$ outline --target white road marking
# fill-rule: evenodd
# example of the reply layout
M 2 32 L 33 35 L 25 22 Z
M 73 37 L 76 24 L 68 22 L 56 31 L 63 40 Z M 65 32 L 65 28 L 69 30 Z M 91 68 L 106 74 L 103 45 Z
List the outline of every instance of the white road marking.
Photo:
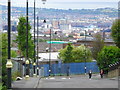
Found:
M 55 79 L 53 76 L 52 78 L 48 78 L 51 79 Z
M 60 78 L 63 79 L 67 79 L 65 78 Z

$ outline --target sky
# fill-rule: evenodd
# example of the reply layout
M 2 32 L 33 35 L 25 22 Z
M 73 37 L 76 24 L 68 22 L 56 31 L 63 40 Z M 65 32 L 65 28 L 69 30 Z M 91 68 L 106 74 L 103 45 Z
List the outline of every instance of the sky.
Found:
M 46 3 L 47 4 L 42 4 L 42 1 L 40 0 L 36 0 L 36 7 L 46 8 L 50 8 L 65 9 L 74 9 L 89 8 L 102 8 L 107 7 L 116 8 L 118 7 L 118 3 L 120 0 L 47 0 Z M 26 0 L 11 0 L 12 3 L 11 4 L 12 6 L 25 7 L 26 5 Z M 9 0 L 0 0 L 0 4 L 5 5 L 7 5 L 7 1 Z M 33 7 L 33 4 L 34 0 L 28 0 L 29 2 L 29 7 Z

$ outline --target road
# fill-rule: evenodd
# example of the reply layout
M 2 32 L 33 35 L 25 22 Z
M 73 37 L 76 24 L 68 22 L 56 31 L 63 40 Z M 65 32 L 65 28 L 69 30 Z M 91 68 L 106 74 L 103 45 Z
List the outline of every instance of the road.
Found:
M 77 76 L 71 76 L 71 78 L 63 76 L 61 77 L 57 77 L 43 78 L 40 80 L 37 86 L 37 88 L 118 88 L 118 80 L 116 79 L 112 79 L 104 78 L 102 79 L 98 76 L 93 76 L 91 80 L 88 79 L 88 75 L 84 76 L 79 76 L 79 75 Z

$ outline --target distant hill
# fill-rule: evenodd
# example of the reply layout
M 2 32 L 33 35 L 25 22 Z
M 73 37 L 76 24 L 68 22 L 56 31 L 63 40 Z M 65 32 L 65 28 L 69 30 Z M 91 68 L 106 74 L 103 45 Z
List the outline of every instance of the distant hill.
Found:
M 64 18 L 66 14 L 67 15 L 72 16 L 73 14 L 76 18 L 77 17 L 80 15 L 100 15 L 100 14 L 104 15 L 108 15 L 110 17 L 117 17 L 118 13 L 118 10 L 114 8 L 105 8 L 91 9 L 71 9 L 65 10 L 61 9 L 57 9 L 49 8 L 51 9 L 41 8 L 36 8 L 36 12 L 38 12 L 38 14 L 40 17 L 41 18 L 53 18 L 54 15 L 54 18 Z M 19 15 L 25 15 L 26 11 L 26 8 L 24 7 L 12 7 L 12 14 L 13 16 L 16 15 L 14 16 Z M 29 16 L 30 14 L 32 19 L 33 13 L 33 7 L 29 7 Z M 1 6 L 3 11 L 7 10 L 7 7 L 3 5 L 0 5 L 0 8 Z M 6 15 L 6 14 L 5 12 L 2 13 L 3 17 L 3 19 Z

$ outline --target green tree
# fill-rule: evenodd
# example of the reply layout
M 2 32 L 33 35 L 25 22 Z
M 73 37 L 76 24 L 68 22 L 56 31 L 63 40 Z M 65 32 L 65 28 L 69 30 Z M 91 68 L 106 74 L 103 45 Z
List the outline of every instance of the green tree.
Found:
M 92 60 L 91 53 L 90 49 L 86 48 L 84 45 L 78 46 L 80 47 L 75 47 L 70 44 L 67 44 L 69 45 L 65 47 L 67 48 L 62 49 L 58 52 L 61 52 L 59 54 L 59 58 L 63 60 L 64 63 L 78 62 L 85 62 L 85 57 L 86 59 L 86 61 L 89 62 Z
M 26 17 L 20 17 L 19 20 L 18 27 L 17 25 L 18 35 L 16 40 L 18 44 L 18 47 L 24 57 L 26 57 L 26 22 L 27 22 L 25 18 Z M 31 27 L 29 23 L 28 26 L 28 57 L 32 59 L 33 57 L 34 49 L 34 45 L 30 31 Z
M 116 19 L 115 22 L 114 21 L 111 29 L 112 29 L 112 33 L 111 34 L 113 38 L 114 42 L 115 40 L 116 46 L 118 46 L 120 49 L 120 19 Z
M 97 59 L 98 54 L 104 46 L 104 42 L 100 34 L 98 33 L 94 36 L 95 40 L 93 42 L 92 55 L 95 60 Z
M 86 48 L 84 45 L 80 45 L 82 46 L 76 47 L 73 49 L 73 58 L 75 62 L 85 62 L 85 58 L 86 60 L 86 62 L 90 62 L 92 59 L 91 55 L 92 57 L 90 49 Z
M 119 62 L 120 55 L 119 51 L 120 53 L 120 49 L 118 47 L 114 46 L 104 46 L 104 47 L 98 54 L 97 63 L 100 69 L 102 69 L 107 73 L 109 68 L 108 65 L 116 63 L 118 60 Z
M 7 40 L 8 42 L 7 35 L 6 33 L 1 33 L 3 34 L 0 34 L 2 37 L 2 80 L 3 86 L 7 86 L 7 71 L 6 66 L 8 53 L 7 52 L 8 48 L 7 50 L 8 46 L 8 44 Z
M 59 56 L 63 61 L 64 63 L 68 63 L 73 62 L 73 57 L 72 53 L 73 47 L 71 44 L 68 44 L 66 47 L 66 48 L 60 50 L 60 52 Z
M 1 43 L 2 41 L 2 47 L 1 45 L 2 51 L 2 59 L 1 58 L 0 60 L 2 60 L 2 79 L 3 86 L 3 90 L 8 90 L 6 89 L 7 83 L 7 70 L 6 66 L 8 55 L 8 38 L 7 33 L 1 33 L 0 36 L 2 39 Z M 17 55 L 17 53 L 15 51 L 11 50 L 11 57 L 16 57 Z

